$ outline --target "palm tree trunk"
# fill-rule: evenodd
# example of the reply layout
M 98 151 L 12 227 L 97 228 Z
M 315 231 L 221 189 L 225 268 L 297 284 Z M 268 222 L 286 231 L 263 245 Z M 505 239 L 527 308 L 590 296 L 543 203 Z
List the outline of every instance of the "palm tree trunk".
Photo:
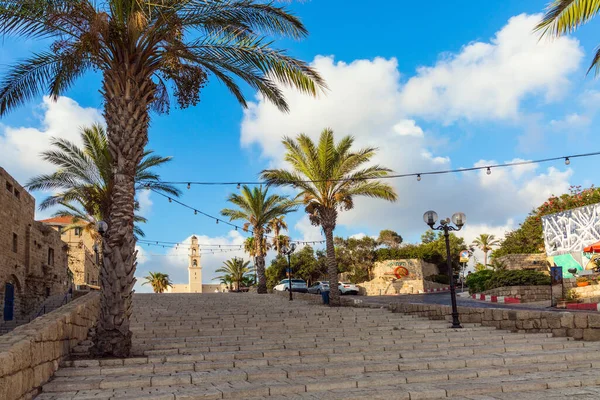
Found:
M 327 270 L 328 272 L 330 292 L 329 298 L 330 306 L 338 306 L 341 304 L 340 297 L 340 291 L 338 285 L 338 271 L 335 253 L 333 233 L 336 224 L 337 214 L 335 210 L 329 210 L 323 214 L 323 222 L 322 227 L 324 231 L 326 239 Z
M 262 294 L 266 294 L 267 290 L 265 268 L 265 263 L 263 251 L 262 246 L 263 242 L 262 233 L 257 231 L 255 228 L 254 240 L 255 244 L 255 250 L 257 255 L 255 258 L 255 265 L 258 278 L 258 284 L 257 293 Z
M 488 263 L 487 262 L 487 251 L 484 251 L 484 265 L 487 269 L 488 264 L 487 266 Z
M 147 134 L 149 123 L 149 106 L 155 88 L 150 80 L 136 65 L 132 65 L 127 54 L 116 54 L 113 68 L 104 73 L 103 92 L 105 104 L 104 116 L 106 120 L 109 149 L 112 159 L 113 184 L 109 217 L 107 222 L 109 227 L 104 239 L 103 254 L 104 259 L 100 275 L 101 290 L 100 309 L 94 353 L 105 356 L 128 357 L 131 349 L 130 319 L 132 300 L 132 292 L 135 281 L 136 258 L 134 228 L 135 171 L 143 155 L 144 147 L 147 142 Z

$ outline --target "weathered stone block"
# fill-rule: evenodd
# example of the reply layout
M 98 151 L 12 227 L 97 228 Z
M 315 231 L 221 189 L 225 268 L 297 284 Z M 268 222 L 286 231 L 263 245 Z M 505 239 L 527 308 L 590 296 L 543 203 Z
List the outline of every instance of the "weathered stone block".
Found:
M 577 328 L 587 328 L 588 326 L 588 314 L 579 313 L 575 313 L 577 314 L 574 314 L 574 326 Z
M 583 340 L 588 341 L 600 341 L 600 329 L 590 328 L 588 328 L 583 330 Z

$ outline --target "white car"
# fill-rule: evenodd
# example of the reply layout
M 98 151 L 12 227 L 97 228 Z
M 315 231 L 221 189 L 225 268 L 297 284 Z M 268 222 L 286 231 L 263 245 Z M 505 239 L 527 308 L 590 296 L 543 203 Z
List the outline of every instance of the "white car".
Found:
M 355 284 L 349 283 L 340 283 L 342 282 L 338 283 L 338 287 L 342 295 L 347 295 L 345 294 L 352 295 L 356 295 L 359 293 L 359 289 Z
M 292 292 L 299 292 L 306 293 L 308 289 L 307 284 L 304 280 L 300 279 L 292 279 L 291 283 L 292 285 Z M 289 291 L 289 279 L 283 279 L 274 288 L 275 291 Z

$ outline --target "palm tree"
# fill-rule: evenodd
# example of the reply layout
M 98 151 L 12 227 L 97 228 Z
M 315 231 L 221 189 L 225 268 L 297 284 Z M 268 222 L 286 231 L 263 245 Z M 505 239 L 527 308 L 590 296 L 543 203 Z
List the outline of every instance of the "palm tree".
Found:
M 548 6 L 545 14 L 542 20 L 535 28 L 536 31 L 541 31 L 543 35 L 550 35 L 555 37 L 559 37 L 572 32 L 582 25 L 588 22 L 600 12 L 600 0 L 553 0 Z M 600 72 L 600 46 L 596 51 L 588 72 L 595 68 L 596 73 Z
M 100 242 L 96 227 L 97 222 L 108 219 L 110 207 L 110 193 L 114 183 L 111 171 L 112 156 L 109 150 L 106 132 L 99 123 L 79 130 L 82 142 L 81 147 L 69 140 L 52 138 L 51 143 L 52 149 L 41 153 L 42 158 L 57 167 L 57 172 L 36 176 L 25 185 L 29 190 L 58 191 L 42 201 L 39 208 L 44 210 L 58 205 L 63 207 L 53 215 L 55 216 L 71 217 L 72 223 L 63 229 L 67 230 L 82 226 L 95 241 Z M 152 151 L 147 150 L 137 168 L 135 178 L 135 191 L 144 189 L 157 191 L 176 197 L 180 196 L 180 191 L 171 185 L 160 182 L 160 176 L 150 169 L 161 166 L 169 162 L 173 158 L 154 155 Z M 145 236 L 137 223 L 133 228 L 137 236 Z M 138 223 L 145 223 L 146 219 L 136 214 L 133 220 Z M 135 210 L 139 210 L 139 203 L 135 202 Z
M 101 272 L 102 292 L 94 353 L 120 357 L 130 355 L 132 333 L 129 328 L 136 261 L 134 227 L 135 170 L 143 158 L 150 122 L 150 111 L 165 112 L 169 111 L 170 87 L 180 109 L 197 105 L 209 75 L 220 80 L 245 108 L 247 99 L 234 77 L 240 78 L 283 111 L 289 109 L 278 82 L 314 96 L 325 87 L 324 81 L 308 64 L 293 58 L 273 47 L 268 35 L 299 39 L 308 35 L 304 25 L 284 8 L 257 0 L 52 0 L 3 0 L 0 5 L 0 34 L 49 43 L 49 48 L 11 66 L 0 84 L 0 116 L 44 92 L 54 99 L 65 93 L 86 71 L 98 71 L 102 77 L 101 89 L 112 163 L 113 184 L 107 234 L 103 248 L 104 263 Z
M 217 279 L 221 279 L 225 276 L 229 276 L 232 281 L 236 283 L 236 290 L 240 290 L 240 284 L 248 274 L 249 274 L 253 271 L 248 267 L 251 261 L 245 261 L 242 259 L 235 257 L 234 259 L 228 260 L 224 262 L 222 267 L 216 270 L 216 272 L 225 274 L 226 275 L 217 277 Z
M 237 220 L 245 220 L 244 229 L 247 230 L 251 227 L 254 238 L 254 246 L 255 266 L 258 277 L 258 293 L 267 293 L 264 257 L 266 253 L 265 249 L 266 239 L 264 235 L 268 228 L 268 224 L 272 219 L 289 213 L 296 210 L 297 204 L 285 196 L 275 195 L 268 195 L 268 188 L 259 187 L 249 188 L 246 184 L 241 189 L 241 194 L 231 194 L 227 200 L 238 207 L 238 209 L 223 209 L 221 212 L 222 215 L 230 218 L 230 221 Z
M 284 236 L 280 234 L 282 230 L 287 230 L 288 228 L 287 224 L 285 221 L 285 216 L 274 218 L 268 223 L 268 227 L 269 231 L 273 233 L 272 246 L 277 250 L 277 254 L 281 254 L 281 248 L 287 244 L 281 243 L 280 238 Z
M 484 266 L 487 267 L 488 265 L 488 252 L 492 250 L 492 246 L 496 246 L 500 245 L 500 241 L 494 237 L 496 236 L 492 234 L 481 234 L 476 238 L 474 240 L 472 244 L 482 250 L 484 254 Z
M 257 252 L 257 247 L 255 244 L 255 238 L 253 236 L 247 237 L 244 242 L 244 251 L 251 257 L 256 257 L 258 253 Z M 266 253 L 269 249 L 270 248 L 266 237 L 263 237 L 261 249 L 262 254 L 266 254 Z
M 143 278 L 146 280 L 142 285 L 150 284 L 152 286 L 154 293 L 162 293 L 167 290 L 167 288 L 173 286 L 170 280 L 169 275 L 159 272 L 149 272 L 149 275 Z
M 387 176 L 390 170 L 379 165 L 363 166 L 376 154 L 376 149 L 368 147 L 357 151 L 351 151 L 354 140 L 351 136 L 344 137 L 336 145 L 332 129 L 324 129 L 317 145 L 305 134 L 298 135 L 297 139 L 285 138 L 283 143 L 287 151 L 285 157 L 292 169 L 291 171 L 281 169 L 263 170 L 262 177 L 270 184 L 293 187 L 299 190 L 299 197 L 303 198 L 303 202 L 312 224 L 323 228 L 326 238 L 327 260 L 330 285 L 330 304 L 335 306 L 340 304 L 340 294 L 338 288 L 338 273 L 335 255 L 333 232 L 335 228 L 339 211 L 353 209 L 355 196 L 365 196 L 393 201 L 398 198 L 392 187 L 379 181 L 378 178 Z

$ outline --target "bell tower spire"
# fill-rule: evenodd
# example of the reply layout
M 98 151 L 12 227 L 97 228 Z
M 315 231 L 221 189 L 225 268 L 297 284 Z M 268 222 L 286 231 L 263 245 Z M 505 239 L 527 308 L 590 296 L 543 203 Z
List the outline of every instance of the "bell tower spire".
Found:
M 200 251 L 198 242 L 198 238 L 194 235 L 191 239 L 188 270 L 189 274 L 189 292 L 194 293 L 202 293 L 202 269 L 200 261 Z

